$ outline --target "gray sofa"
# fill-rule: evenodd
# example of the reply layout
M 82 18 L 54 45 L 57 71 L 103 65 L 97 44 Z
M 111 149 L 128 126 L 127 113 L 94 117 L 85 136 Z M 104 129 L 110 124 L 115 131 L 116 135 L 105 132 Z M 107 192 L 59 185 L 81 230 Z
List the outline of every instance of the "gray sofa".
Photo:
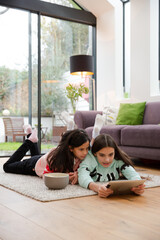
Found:
M 143 159 L 156 160 L 160 160 L 160 102 L 148 102 L 145 107 L 144 116 L 142 125 L 106 125 L 101 129 L 101 133 L 106 133 L 112 136 L 115 140 L 121 149 L 125 151 L 130 157 Z M 81 128 L 86 130 L 91 139 L 95 118 L 98 113 L 102 115 L 102 111 L 77 111 L 74 116 L 75 122 L 78 128 Z

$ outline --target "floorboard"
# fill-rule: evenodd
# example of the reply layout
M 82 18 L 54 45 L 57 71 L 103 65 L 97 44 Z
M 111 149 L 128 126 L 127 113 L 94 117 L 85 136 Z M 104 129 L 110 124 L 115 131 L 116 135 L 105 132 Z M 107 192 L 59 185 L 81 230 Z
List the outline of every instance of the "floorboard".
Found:
M 154 188 L 146 189 L 144 195 L 140 196 L 131 195 L 121 196 L 116 196 L 104 199 L 94 196 L 85 197 L 55 201 L 45 203 L 34 200 L 1 186 L 0 201 L 0 238 L 4 240 L 17 239 L 15 240 L 35 239 L 60 240 L 58 239 L 70 240 L 74 239 L 79 240 L 88 240 L 92 239 L 109 240 L 115 240 L 119 239 L 130 240 L 134 239 L 139 240 L 160 240 L 160 187 Z M 137 166 L 137 169 L 140 169 L 147 173 L 160 175 L 160 170 L 141 166 Z

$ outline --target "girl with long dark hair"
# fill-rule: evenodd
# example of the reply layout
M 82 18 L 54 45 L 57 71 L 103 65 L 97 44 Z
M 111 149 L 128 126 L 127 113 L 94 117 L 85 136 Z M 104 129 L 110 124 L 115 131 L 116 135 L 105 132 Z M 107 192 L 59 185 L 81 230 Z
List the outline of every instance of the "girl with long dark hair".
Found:
M 106 134 L 101 134 L 95 138 L 91 150 L 81 164 L 78 170 L 78 180 L 79 184 L 83 187 L 88 188 L 98 193 L 99 197 L 107 197 L 113 193 L 113 192 L 110 188 L 106 188 L 106 184 L 104 185 L 97 184 L 97 182 L 107 182 L 112 180 L 116 180 L 120 179 L 121 173 L 127 180 L 136 180 L 141 179 L 140 175 L 136 172 L 130 159 L 128 155 L 121 150 L 111 136 Z M 140 186 L 130 189 L 135 193 L 139 195 L 144 192 L 144 185 L 140 185 Z
M 43 173 L 58 172 L 64 172 L 69 173 L 70 184 L 76 184 L 78 180 L 78 175 L 77 170 L 81 161 L 85 158 L 88 152 L 90 144 L 89 138 L 86 132 L 83 130 L 78 129 L 67 131 L 62 135 L 60 142 L 57 147 L 52 149 L 44 155 L 40 155 L 37 143 L 38 141 L 36 128 L 32 131 L 31 125 L 27 125 L 26 130 L 25 128 L 27 134 L 27 138 L 24 142 L 9 159 L 3 166 L 4 171 L 7 173 L 11 173 L 29 175 L 43 177 Z M 30 150 L 31 154 L 30 158 L 23 159 L 26 154 Z

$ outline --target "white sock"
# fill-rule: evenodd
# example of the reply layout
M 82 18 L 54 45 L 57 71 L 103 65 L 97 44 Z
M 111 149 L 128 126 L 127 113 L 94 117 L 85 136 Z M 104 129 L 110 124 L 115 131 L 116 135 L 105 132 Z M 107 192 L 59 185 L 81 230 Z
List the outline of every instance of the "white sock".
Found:
M 102 128 L 104 123 L 104 119 L 102 115 L 98 114 L 96 116 L 94 127 L 92 133 L 92 138 L 96 139 L 95 138 L 100 134 L 101 127 Z

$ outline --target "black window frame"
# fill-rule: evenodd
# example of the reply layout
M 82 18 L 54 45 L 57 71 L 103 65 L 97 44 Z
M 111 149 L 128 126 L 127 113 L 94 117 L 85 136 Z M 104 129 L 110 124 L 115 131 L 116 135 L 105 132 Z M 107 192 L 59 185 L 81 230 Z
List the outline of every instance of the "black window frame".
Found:
M 122 27 L 123 28 L 122 31 L 123 32 L 122 35 L 122 40 L 123 38 L 122 43 L 123 41 L 122 52 L 123 52 L 122 54 L 123 62 L 122 60 L 123 64 L 122 76 L 123 80 L 123 94 L 125 94 L 126 88 L 126 81 L 125 74 L 126 68 L 125 70 L 126 65 L 125 52 L 126 54 L 125 39 L 125 20 L 126 22 L 125 17 L 125 7 L 126 3 L 130 2 L 130 0 L 120 0 L 122 3 Z

